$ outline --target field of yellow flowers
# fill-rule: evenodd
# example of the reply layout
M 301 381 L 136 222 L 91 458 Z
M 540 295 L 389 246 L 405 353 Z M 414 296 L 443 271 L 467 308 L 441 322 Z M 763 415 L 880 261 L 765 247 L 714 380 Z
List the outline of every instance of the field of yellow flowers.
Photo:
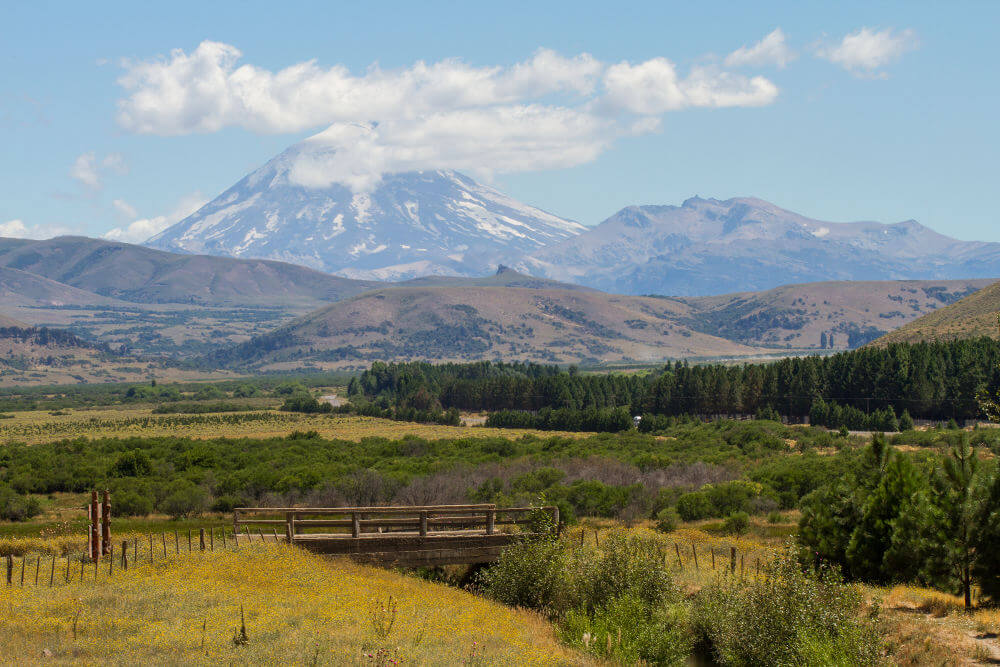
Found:
M 534 614 L 505 607 L 460 590 L 383 570 L 315 556 L 284 544 L 260 544 L 210 552 L 175 555 L 154 563 L 134 565 L 127 571 L 86 568 L 82 582 L 78 574 L 67 584 L 59 571 L 50 589 L 47 573 L 41 586 L 27 585 L 0 586 L 0 664 L 24 664 L 46 659 L 55 663 L 179 664 L 442 665 L 587 665 L 589 660 L 560 645 L 550 624 Z

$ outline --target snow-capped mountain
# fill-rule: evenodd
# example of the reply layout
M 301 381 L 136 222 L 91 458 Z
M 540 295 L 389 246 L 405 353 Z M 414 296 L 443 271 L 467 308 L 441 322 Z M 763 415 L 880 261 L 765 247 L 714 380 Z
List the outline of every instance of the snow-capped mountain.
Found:
M 940 234 L 911 220 L 894 224 L 869 222 L 833 223 L 813 220 L 756 198 L 736 198 L 723 201 L 693 197 L 679 206 L 634 206 L 626 208 L 582 234 L 531 253 L 515 265 L 520 271 L 619 293 L 641 294 L 700 295 L 767 289 L 791 283 L 837 280 L 1000 278 L 1000 243 L 964 242 Z
M 198 211 L 149 240 L 146 245 L 166 250 L 247 258 L 265 258 L 291 262 L 351 278 L 398 280 L 426 275 L 483 275 L 500 263 L 584 232 L 584 226 L 522 203 L 455 171 L 439 170 L 386 174 L 371 191 L 358 192 L 338 183 L 315 187 L 301 184 L 295 170 L 311 153 L 324 148 L 307 140 L 292 147 L 247 176 Z

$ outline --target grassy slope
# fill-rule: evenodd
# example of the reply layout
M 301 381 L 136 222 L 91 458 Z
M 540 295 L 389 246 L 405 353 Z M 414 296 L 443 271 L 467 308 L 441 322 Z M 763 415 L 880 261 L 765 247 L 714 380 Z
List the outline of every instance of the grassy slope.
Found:
M 173 556 L 109 575 L 106 568 L 88 570 L 81 584 L 77 568 L 70 584 L 56 578 L 56 586 L 0 588 L 0 637 L 0 663 L 36 662 L 48 650 L 55 662 L 65 663 L 176 664 L 393 664 L 387 659 L 367 658 L 382 649 L 406 664 L 442 665 L 467 664 L 586 664 L 588 660 L 559 645 L 551 627 L 538 616 L 492 603 L 460 590 L 381 570 L 318 557 L 277 543 L 200 554 Z M 384 608 L 391 598 L 399 611 L 388 635 L 379 637 L 372 620 L 373 610 Z M 249 643 L 236 647 L 232 640 L 243 606 Z
M 950 340 L 986 336 L 997 337 L 998 333 L 997 315 L 1000 314 L 1000 283 L 993 283 L 987 287 L 951 305 L 924 316 L 876 341 L 875 345 L 884 345 L 895 342 L 912 342 L 936 340 Z
M 695 329 L 751 345 L 799 348 L 819 348 L 822 332 L 834 333 L 834 349 L 847 349 L 850 331 L 891 331 L 988 285 L 994 281 L 980 280 L 818 282 L 785 286 L 766 291 L 678 299 L 691 306 L 694 312 L 686 323 Z

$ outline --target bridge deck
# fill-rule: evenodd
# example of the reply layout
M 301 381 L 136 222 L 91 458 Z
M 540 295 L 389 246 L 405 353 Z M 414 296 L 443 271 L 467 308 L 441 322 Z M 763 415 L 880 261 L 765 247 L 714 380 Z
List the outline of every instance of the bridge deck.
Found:
M 234 524 L 237 531 L 242 523 L 249 530 L 249 524 L 284 524 L 287 541 L 316 553 L 346 556 L 361 561 L 405 567 L 414 567 L 464 563 L 472 564 L 493 562 L 498 559 L 503 548 L 543 533 L 532 532 L 526 519 L 539 508 L 498 508 L 490 504 L 457 506 L 310 508 L 237 508 L 234 512 Z M 284 519 L 240 519 L 240 513 L 284 515 Z M 558 508 L 543 508 L 551 513 L 553 530 L 558 530 Z M 312 532 L 323 528 L 337 528 L 350 532 Z M 498 526 L 509 527 L 509 532 L 498 532 Z

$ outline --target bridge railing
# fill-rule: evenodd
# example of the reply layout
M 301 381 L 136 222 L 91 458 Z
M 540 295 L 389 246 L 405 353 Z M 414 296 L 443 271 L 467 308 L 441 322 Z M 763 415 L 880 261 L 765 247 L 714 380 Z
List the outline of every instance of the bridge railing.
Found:
M 314 508 L 300 507 L 286 507 L 234 508 L 234 530 L 238 533 L 241 528 L 247 530 L 252 526 L 284 526 L 286 538 L 291 542 L 299 534 L 324 528 L 337 530 L 337 535 L 349 533 L 352 538 L 376 538 L 381 535 L 390 536 L 402 532 L 426 536 L 436 531 L 465 532 L 472 534 L 495 535 L 500 526 L 530 526 L 539 512 L 546 514 L 551 521 L 551 531 L 559 531 L 559 509 L 554 506 L 497 508 L 495 504 L 463 505 L 387 506 Z M 278 516 L 283 518 L 249 518 L 249 516 Z

